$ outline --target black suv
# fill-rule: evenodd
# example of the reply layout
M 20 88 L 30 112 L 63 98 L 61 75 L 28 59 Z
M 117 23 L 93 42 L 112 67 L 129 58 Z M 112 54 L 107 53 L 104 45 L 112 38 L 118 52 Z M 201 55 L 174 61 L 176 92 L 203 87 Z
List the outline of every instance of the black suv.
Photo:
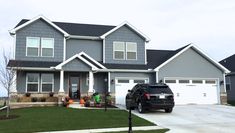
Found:
M 164 109 L 166 113 L 171 113 L 173 109 L 174 105 L 174 96 L 171 90 L 168 86 L 168 85 L 161 83 L 156 84 L 152 85 L 148 84 L 138 84 L 133 87 L 132 90 L 128 90 L 128 94 L 126 96 L 126 108 L 129 109 L 129 108 L 133 109 L 137 108 L 140 113 L 142 113 L 146 111 L 148 109 Z

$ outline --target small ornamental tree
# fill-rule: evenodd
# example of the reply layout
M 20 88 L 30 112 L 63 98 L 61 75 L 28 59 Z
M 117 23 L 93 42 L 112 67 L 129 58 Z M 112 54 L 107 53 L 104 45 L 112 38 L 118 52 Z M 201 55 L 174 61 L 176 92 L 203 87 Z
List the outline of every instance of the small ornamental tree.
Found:
M 0 83 L 3 88 L 7 90 L 7 94 L 6 105 L 7 107 L 6 116 L 8 119 L 10 112 L 10 106 L 9 108 L 10 100 L 10 93 L 12 86 L 13 88 L 16 81 L 16 71 L 11 67 L 9 67 L 7 66 L 9 62 L 10 58 L 10 53 L 8 54 L 7 55 L 3 49 L 1 60 L 0 71 Z

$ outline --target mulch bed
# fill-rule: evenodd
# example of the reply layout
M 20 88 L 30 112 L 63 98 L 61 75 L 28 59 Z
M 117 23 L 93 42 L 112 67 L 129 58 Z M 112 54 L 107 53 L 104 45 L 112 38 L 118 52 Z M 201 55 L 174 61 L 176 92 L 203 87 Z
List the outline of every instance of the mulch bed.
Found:
M 15 119 L 19 117 L 19 115 L 9 115 L 9 117 L 6 117 L 6 115 L 0 115 L 0 120 L 4 120 Z

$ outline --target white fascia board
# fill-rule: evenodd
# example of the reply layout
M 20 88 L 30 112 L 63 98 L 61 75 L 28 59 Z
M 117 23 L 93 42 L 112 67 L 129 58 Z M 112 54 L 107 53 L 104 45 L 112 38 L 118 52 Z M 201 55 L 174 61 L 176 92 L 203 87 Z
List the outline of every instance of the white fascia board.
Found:
M 193 45 L 191 44 L 179 52 L 169 59 L 154 69 L 155 71 L 159 71 L 160 67 L 161 68 L 173 60 L 181 54 L 187 50 Z
M 144 72 L 148 73 L 151 72 L 155 72 L 151 69 L 152 70 L 140 70 L 126 69 L 99 69 L 95 71 L 100 72 Z
M 82 52 L 80 53 L 75 55 L 71 57 L 65 61 L 61 63 L 55 67 L 53 68 L 60 70 L 62 69 L 62 65 L 63 66 L 73 60 L 73 59 L 78 58 L 91 67 L 93 68 L 91 69 L 97 70 L 95 69 L 99 69 L 98 68 L 82 57 L 81 58 L 81 54 L 84 54 Z
M 194 48 L 194 50 L 195 50 L 199 53 L 205 58 L 207 59 L 216 66 L 222 70 L 226 73 L 227 73 L 231 72 L 226 68 L 211 58 L 204 52 L 199 48 L 193 44 L 191 44 L 185 48 L 169 59 L 163 63 L 159 66 L 154 69 L 156 71 L 160 71 L 158 70 L 167 64 L 171 61 L 173 60 L 180 55 L 190 48 Z
M 12 69 L 19 70 L 26 70 L 39 71 L 51 71 L 56 69 L 51 68 L 53 67 L 49 68 L 45 68 L 35 67 L 11 67 Z M 9 66 L 8 68 L 10 68 Z
M 83 36 L 73 35 L 69 35 L 68 39 L 69 38 L 79 39 L 83 39 L 96 40 L 103 40 L 99 37 L 93 36 Z
M 26 26 L 38 20 L 39 19 L 43 19 L 44 20 L 53 27 L 55 28 L 64 34 L 65 37 L 68 37 L 69 35 L 69 34 L 53 23 L 48 19 L 42 15 L 40 15 L 32 19 L 17 27 L 9 31 L 11 35 L 12 34 L 15 34 L 17 30 L 18 31 L 20 29 L 21 29 Z
M 82 52 L 79 53 L 79 55 L 84 55 L 85 56 L 99 66 L 104 69 L 105 69 L 107 68 L 95 60 L 87 54 L 86 53 L 82 51 Z
M 146 42 L 149 42 L 150 40 L 150 38 L 148 37 L 136 28 L 132 25 L 126 21 L 122 23 L 111 30 L 107 32 L 101 36 L 99 36 L 103 39 L 105 39 L 105 37 L 112 33 L 121 27 L 125 25 L 129 26 L 130 28 L 137 32 L 140 36 L 144 37 Z
M 225 72 L 223 73 L 230 73 L 230 71 L 222 65 L 213 59 L 208 55 L 204 52 L 202 51 L 204 50 L 202 50 L 198 47 L 195 45 L 190 46 L 192 47 L 198 52 L 210 61 L 216 66 L 222 70 Z

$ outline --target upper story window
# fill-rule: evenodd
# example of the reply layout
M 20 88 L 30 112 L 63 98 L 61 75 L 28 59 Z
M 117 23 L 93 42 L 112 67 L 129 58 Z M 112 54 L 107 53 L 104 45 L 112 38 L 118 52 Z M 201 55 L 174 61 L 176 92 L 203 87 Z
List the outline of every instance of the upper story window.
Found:
M 137 43 L 133 42 L 113 42 L 113 59 L 120 60 L 136 60 L 137 58 Z
M 125 58 L 125 53 L 124 55 L 125 51 L 125 46 L 124 42 L 113 42 L 113 47 L 114 55 L 114 59 L 119 59 L 124 60 Z
M 41 56 L 46 57 L 53 57 L 54 55 L 53 56 L 54 50 L 54 39 L 52 38 L 41 38 Z
M 126 42 L 126 59 L 129 60 L 136 60 L 137 58 L 137 44 L 132 42 Z
M 38 56 L 45 57 L 53 57 L 54 55 L 54 39 L 52 38 L 41 38 L 41 41 L 39 37 L 27 37 L 26 40 L 26 56 L 33 57 L 40 57 Z M 42 54 L 39 54 L 40 53 Z
M 38 37 L 27 37 L 26 42 L 26 56 L 34 56 L 35 57 L 39 56 L 40 42 L 40 38 Z

